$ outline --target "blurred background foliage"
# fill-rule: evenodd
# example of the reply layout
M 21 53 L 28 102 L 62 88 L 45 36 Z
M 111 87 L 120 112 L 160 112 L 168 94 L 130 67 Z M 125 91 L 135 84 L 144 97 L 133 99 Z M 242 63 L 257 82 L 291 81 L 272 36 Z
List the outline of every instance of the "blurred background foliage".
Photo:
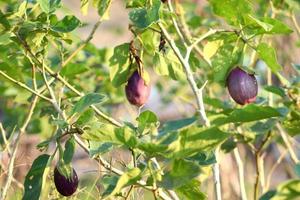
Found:
M 280 123 L 287 134 L 294 150 L 299 158 L 300 108 L 299 84 L 300 62 L 299 52 L 300 42 L 300 29 L 297 21 L 300 8 L 300 1 L 296 0 L 241 0 L 219 1 L 183 0 L 174 2 L 179 24 L 191 31 L 187 37 L 197 38 L 210 29 L 222 29 L 235 31 L 221 31 L 207 38 L 206 42 L 199 44 L 200 52 L 193 51 L 190 58 L 190 63 L 194 76 L 199 87 L 209 80 L 204 90 L 204 101 L 208 117 L 213 127 L 205 129 L 197 124 L 195 97 L 186 80 L 185 74 L 180 62 L 167 43 L 160 52 L 161 35 L 155 19 L 156 4 L 160 6 L 160 17 L 171 34 L 176 36 L 176 29 L 172 26 L 171 19 L 175 14 L 168 11 L 167 6 L 154 1 L 150 5 L 148 0 L 113 0 L 109 9 L 105 10 L 105 3 L 110 1 L 31 0 L 26 1 L 12 0 L 0 0 L 0 70 L 15 80 L 23 83 L 31 88 L 35 88 L 32 78 L 32 65 L 36 65 L 38 59 L 45 65 L 50 67 L 53 72 L 57 72 L 77 90 L 94 96 L 97 107 L 119 121 L 126 122 L 126 128 L 117 129 L 97 119 L 93 110 L 88 108 L 86 101 L 91 101 L 92 97 L 81 98 L 63 83 L 57 81 L 51 86 L 62 110 L 67 113 L 70 124 L 75 123 L 82 128 L 87 127 L 82 137 L 88 141 L 90 157 L 102 155 L 115 167 L 128 170 L 137 169 L 148 175 L 147 182 L 153 183 L 153 177 L 158 179 L 158 186 L 167 189 L 175 189 L 181 199 L 213 199 L 213 183 L 210 166 L 217 161 L 214 152 L 219 144 L 221 153 L 218 159 L 221 167 L 221 180 L 224 199 L 240 199 L 240 193 L 237 163 L 233 150 L 239 148 L 245 171 L 245 182 L 248 196 L 251 200 L 256 173 L 257 155 L 263 157 L 260 161 L 264 184 L 259 194 L 266 193 L 278 199 L 291 199 L 300 195 L 299 176 L 299 163 L 294 163 L 286 151 L 285 143 L 280 136 L 278 127 Z M 52 154 L 55 148 L 55 135 L 67 127 L 65 121 L 59 118 L 56 110 L 48 101 L 39 100 L 25 134 L 21 139 L 14 169 L 14 180 L 9 190 L 7 199 L 21 199 L 24 189 L 22 183 L 33 161 L 41 152 L 36 149 L 36 145 L 47 153 Z M 117 178 L 91 159 L 77 146 L 72 163 L 80 178 L 80 189 L 72 199 L 99 199 L 114 192 L 121 200 L 124 193 L 109 190 L 111 185 L 116 186 Z M 4 76 L 0 76 L 0 118 L 2 125 L 1 132 L 5 132 L 9 142 L 14 141 L 16 131 L 22 126 L 33 98 L 30 92 L 8 80 Z M 133 39 L 150 79 L 152 90 L 149 101 L 142 109 L 142 113 L 126 101 L 124 86 L 132 70 L 129 60 L 128 46 Z M 230 99 L 225 84 L 228 71 L 236 65 L 242 65 L 254 70 L 259 83 L 259 94 L 255 104 L 244 107 L 239 106 Z M 0 183 L 4 184 L 10 155 L 2 133 L 0 140 L 2 146 Z M 42 190 L 40 199 L 61 199 L 50 180 Z M 154 155 L 158 158 L 165 172 L 162 179 L 158 168 L 154 177 L 149 175 L 150 160 Z M 153 199 L 152 193 L 137 188 L 131 199 Z M 131 149 L 135 149 L 143 158 L 139 167 L 131 166 Z M 42 74 L 39 70 L 36 74 L 37 88 L 43 88 L 45 84 Z M 139 12 L 146 11 L 150 13 L 149 21 L 138 18 Z M 67 60 L 73 52 L 83 44 L 85 45 L 71 60 Z M 185 51 L 179 37 L 174 38 L 180 50 Z M 99 28 L 90 39 L 89 34 L 98 22 Z M 270 70 L 273 72 L 270 83 L 267 78 Z M 49 80 L 56 77 L 56 73 L 46 76 Z M 78 108 L 80 100 L 84 102 L 83 108 Z M 47 178 L 52 181 L 51 172 Z M 260 146 L 263 152 L 257 152 Z M 79 110 L 74 111 L 74 104 Z M 123 186 L 130 183 L 130 178 Z M 266 194 L 262 199 L 269 199 Z M 186 144 L 179 144 L 182 140 Z

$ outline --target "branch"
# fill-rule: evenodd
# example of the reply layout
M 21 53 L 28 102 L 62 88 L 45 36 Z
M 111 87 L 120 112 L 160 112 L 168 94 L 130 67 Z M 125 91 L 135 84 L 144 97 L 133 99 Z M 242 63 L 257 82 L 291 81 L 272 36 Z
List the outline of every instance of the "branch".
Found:
M 0 71 L 0 75 L 1 75 L 12 82 L 21 87 L 25 89 L 33 94 L 34 94 L 39 97 L 47 101 L 51 102 L 51 99 L 47 97 L 32 89 L 23 83 L 18 81 L 11 77 L 1 70 Z
M 91 41 L 95 33 L 102 21 L 101 20 L 101 19 L 97 21 L 88 37 L 87 38 L 71 55 L 62 63 L 62 67 L 66 66 L 83 48 Z
M 59 73 L 54 72 L 51 68 L 43 64 L 32 52 L 28 45 L 19 37 L 17 33 L 15 33 L 15 34 L 21 43 L 24 48 L 30 55 L 34 60 L 35 63 L 41 68 L 43 68 L 44 67 L 47 72 L 48 73 L 53 77 L 61 82 L 68 88 L 73 92 L 79 96 L 84 96 L 85 94 L 79 91 L 62 77 Z M 105 114 L 95 106 L 93 105 L 89 106 L 95 111 L 97 115 L 98 115 L 107 121 L 116 126 L 119 127 L 123 126 L 121 123 L 110 117 Z M 35 90 L 34 92 L 36 93 Z
M 32 102 L 30 107 L 29 112 L 22 127 L 21 127 L 16 139 L 12 152 L 12 156 L 11 156 L 9 164 L 8 169 L 7 179 L 4 185 L 1 197 L 0 196 L 0 200 L 5 200 L 7 193 L 13 179 L 13 175 L 15 156 L 16 158 L 17 151 L 21 136 L 22 135 L 24 134 L 26 129 L 33 114 L 33 112 L 36 106 L 36 104 L 38 100 L 38 96 L 34 96 L 34 98 Z
M 296 165 L 299 161 L 299 158 L 298 160 L 297 156 L 292 147 L 292 145 L 291 145 L 287 134 L 279 123 L 277 123 L 276 126 L 279 131 L 280 134 L 288 150 L 291 157 L 291 158 Z
M 264 191 L 267 191 L 269 188 L 272 176 L 272 175 L 274 172 L 276 168 L 277 168 L 284 158 L 287 152 L 287 150 L 283 151 L 278 159 L 277 158 L 275 165 L 274 163 L 271 169 L 270 169 L 268 174 L 267 176 L 267 180 L 266 184 L 264 188 Z
M 256 180 L 254 186 L 255 190 L 254 191 L 254 200 L 256 200 L 258 198 L 259 188 L 259 182 L 261 174 L 260 167 L 260 163 L 261 163 L 263 159 L 261 157 L 262 151 L 264 147 L 271 138 L 271 131 L 269 131 L 267 135 L 263 141 L 262 142 L 258 149 L 257 149 L 255 153 L 256 165 Z
M 173 15 L 171 15 L 171 17 L 172 21 L 177 33 L 178 34 L 180 38 L 182 43 L 183 43 L 185 47 L 187 47 L 186 40 L 185 42 L 185 37 L 184 37 L 182 32 L 178 25 L 176 20 L 175 19 Z M 172 6 L 171 0 L 167 0 L 168 7 L 170 12 L 175 14 L 174 10 Z
M 176 26 L 177 24 L 178 29 L 181 33 L 185 41 L 188 45 L 191 45 L 193 43 L 189 40 L 192 38 L 192 35 L 188 28 L 182 13 L 176 13 L 176 16 L 178 16 L 178 20 L 177 22 L 175 21 Z M 206 59 L 204 55 L 203 54 L 202 50 L 197 46 L 194 47 L 195 51 L 210 67 L 211 65 L 211 64 L 210 60 Z M 169 3 L 169 11 L 174 10 L 171 3 Z M 177 7 L 179 3 L 178 2 L 177 0 L 175 2 L 175 6 Z M 178 9 L 179 11 L 181 10 L 179 9 Z
M 162 31 L 165 36 L 166 39 L 173 50 L 175 54 L 181 63 L 185 71 L 187 79 L 192 89 L 194 94 L 196 97 L 196 99 L 199 111 L 198 109 L 198 111 L 200 115 L 201 124 L 204 125 L 208 126 L 210 125 L 206 115 L 204 106 L 202 94 L 202 90 L 203 88 L 199 90 L 193 76 L 192 72 L 187 56 L 184 58 L 181 53 L 179 49 L 165 28 L 161 23 L 158 23 L 158 24 Z
M 291 18 L 294 25 L 296 29 L 297 34 L 300 38 L 300 27 L 298 23 L 294 12 L 291 12 L 290 14 L 290 18 Z
M 193 49 L 193 45 L 187 49 L 187 53 L 184 59 L 179 49 L 163 25 L 159 22 L 158 24 L 163 33 L 164 34 L 167 41 L 173 50 L 175 54 L 181 63 L 185 71 L 187 79 L 191 87 L 196 98 L 198 108 L 198 112 L 200 117 L 201 124 L 209 128 L 210 124 L 210 123 L 206 115 L 203 99 L 203 95 L 202 93 L 206 82 L 199 90 L 193 76 L 191 68 L 189 62 L 189 57 L 190 53 L 189 52 Z M 215 189 L 215 195 L 217 200 L 221 200 L 222 199 L 221 192 L 221 187 L 220 178 L 219 167 L 218 162 L 213 165 L 213 170 Z M 199 42 L 210 35 L 214 33 L 211 31 L 199 38 L 196 42 Z M 215 151 L 216 155 L 218 161 L 218 150 Z
M 240 154 L 237 146 L 234 150 L 234 155 L 237 163 L 239 175 L 239 181 L 241 196 L 242 200 L 247 200 L 247 195 L 245 187 L 244 173 L 243 162 L 240 156 Z
M 98 156 L 93 159 L 97 160 L 106 170 L 113 172 L 115 174 L 120 176 L 124 174 L 124 172 L 118 169 L 113 167 L 113 166 L 100 156 Z M 76 135 L 74 135 L 76 141 L 79 145 L 85 152 L 89 154 L 89 150 L 88 148 L 80 138 Z M 172 200 L 171 198 L 160 189 L 158 189 L 158 194 L 162 199 L 167 200 Z M 147 186 L 146 182 L 142 180 L 141 180 L 137 182 L 138 184 L 151 191 L 153 191 L 153 188 L 149 186 Z

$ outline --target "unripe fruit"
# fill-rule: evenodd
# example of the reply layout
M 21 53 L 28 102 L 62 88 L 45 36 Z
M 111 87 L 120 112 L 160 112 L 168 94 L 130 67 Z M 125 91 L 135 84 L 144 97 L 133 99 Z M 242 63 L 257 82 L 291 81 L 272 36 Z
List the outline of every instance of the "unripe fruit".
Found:
M 54 172 L 54 182 L 57 190 L 61 195 L 66 196 L 70 196 L 76 192 L 78 185 L 78 177 L 75 170 L 72 167 L 73 172 L 71 177 L 69 178 L 60 173 L 57 167 L 55 167 Z
M 246 72 L 240 68 L 236 66 L 229 74 L 227 78 L 227 85 L 230 95 L 234 100 L 236 102 L 239 104 L 244 105 L 255 101 L 257 95 L 258 89 L 257 81 L 254 75 Z
M 150 92 L 151 89 L 150 86 L 146 85 L 145 81 L 143 79 L 140 75 L 137 70 L 131 75 L 131 76 L 128 80 L 127 84 L 125 88 L 126 96 L 129 102 L 133 105 L 137 106 L 141 106 L 145 104 L 148 99 Z

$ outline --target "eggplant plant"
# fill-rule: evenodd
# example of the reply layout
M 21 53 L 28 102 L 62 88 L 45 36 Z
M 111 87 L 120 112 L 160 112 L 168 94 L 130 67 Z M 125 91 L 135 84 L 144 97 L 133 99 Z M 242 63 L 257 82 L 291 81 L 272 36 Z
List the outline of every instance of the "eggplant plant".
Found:
M 300 68 L 299 51 L 300 45 L 299 0 L 88 0 L 0 0 L 0 149 L 0 200 L 11 199 L 35 200 L 68 198 L 75 199 L 161 199 L 166 200 L 237 199 L 284 200 L 298 199 L 300 195 L 299 135 L 300 131 Z M 22 160 L 23 142 L 34 134 L 40 140 L 34 144 L 40 152 L 26 170 L 26 177 L 17 177 L 18 159 Z M 114 29 L 108 29 L 114 44 L 105 46 L 100 43 L 103 30 L 109 22 Z M 97 16 L 94 20 L 87 38 L 80 37 L 82 28 L 87 28 L 86 15 L 97 12 Z M 128 20 L 127 28 L 120 27 L 110 17 L 124 11 Z M 130 37 L 115 45 L 124 33 Z M 95 170 L 89 170 L 95 165 L 100 166 Z M 79 162 L 83 156 L 85 161 Z

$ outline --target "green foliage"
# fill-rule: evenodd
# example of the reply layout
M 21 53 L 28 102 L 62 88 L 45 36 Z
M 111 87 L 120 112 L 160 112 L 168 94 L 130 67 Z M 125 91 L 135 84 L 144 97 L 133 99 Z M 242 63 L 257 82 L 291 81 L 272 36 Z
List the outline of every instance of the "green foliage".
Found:
M 84 111 L 85 111 L 85 109 L 94 104 L 97 104 L 103 102 L 105 100 L 105 96 L 100 94 L 94 93 L 90 93 L 81 98 L 74 106 L 72 110 L 72 114 L 76 113 L 80 113 Z
M 51 29 L 57 32 L 66 33 L 70 32 L 77 28 L 80 24 L 80 21 L 74 16 L 66 16 L 60 21 L 59 21 L 55 24 L 51 26 Z
M 279 185 L 276 190 L 268 192 L 261 197 L 260 200 L 270 200 L 268 199 L 277 200 L 289 200 L 296 199 L 299 197 L 300 193 L 300 181 L 298 180 L 290 180 L 292 181 L 288 181 Z
M 106 199 L 107 198 L 116 194 L 121 191 L 122 188 L 128 185 L 130 185 L 136 183 L 140 178 L 141 174 L 141 170 L 138 168 L 134 168 L 129 170 L 123 174 L 118 178 L 114 178 L 114 181 L 109 184 L 108 188 L 104 193 L 103 195 Z
M 36 200 L 40 199 L 40 194 L 41 196 L 42 189 L 46 176 L 49 163 L 50 159 L 50 155 L 44 154 L 36 158 L 31 167 L 25 178 L 24 187 L 25 191 L 24 193 L 23 200 L 27 200 L 31 199 Z
M 271 107 L 267 106 L 260 106 L 253 104 L 251 104 L 241 109 L 237 109 L 233 111 L 226 117 L 222 117 L 217 119 L 213 121 L 213 124 L 220 126 L 221 125 L 229 123 L 251 122 L 254 121 L 271 118 L 274 117 L 282 117 L 281 113 L 277 110 Z
M 135 26 L 140 29 L 144 29 L 148 27 L 159 20 L 159 12 L 161 4 L 161 1 L 159 0 L 153 0 L 151 6 L 147 8 L 136 8 L 131 11 L 130 10 L 129 17 L 130 19 Z
M 266 44 L 267 43 L 260 43 L 257 48 L 257 52 L 260 58 L 264 61 L 265 61 L 269 68 L 275 73 L 282 69 L 282 67 L 278 64 L 276 56 L 275 49 L 274 49 Z
M 179 159 L 181 160 L 174 160 L 170 168 L 172 168 L 164 174 L 161 182 L 158 182 L 158 185 L 164 188 L 169 189 L 177 188 L 186 184 L 199 175 L 201 171 L 199 166 L 196 164 L 192 162 L 183 160 L 184 159 Z
M 63 159 L 65 164 L 67 165 L 71 164 L 72 159 L 75 151 L 75 144 L 76 146 L 75 140 L 73 136 L 72 136 L 66 141 L 65 146 L 65 150 L 63 154 Z
M 210 169 L 218 160 L 218 150 L 228 154 L 244 143 L 246 148 L 257 151 L 262 140 L 270 133 L 270 137 L 261 151 L 265 150 L 270 143 L 278 142 L 279 145 L 285 145 L 277 133 L 279 124 L 290 138 L 300 134 L 299 87 L 299 64 L 292 64 L 294 68 L 290 71 L 288 63 L 292 63 L 289 49 L 299 48 L 299 44 L 288 48 L 277 41 L 289 44 L 287 38 L 297 27 L 292 17 L 300 10 L 300 0 L 271 1 L 225 0 L 210 0 L 202 7 L 196 7 L 193 1 L 171 1 L 174 11 L 165 3 L 160 0 L 127 0 L 122 4 L 128 13 L 129 29 L 114 31 L 120 33 L 126 31 L 132 32 L 131 41 L 124 41 L 113 48 L 107 47 L 99 48 L 91 42 L 94 32 L 82 42 L 76 34 L 86 23 L 71 13 L 61 0 L 7 1 L 0 0 L 0 121 L 9 136 L 10 143 L 14 131 L 24 123 L 34 95 L 39 94 L 39 100 L 25 132 L 38 134 L 42 140 L 36 147 L 41 151 L 52 151 L 51 144 L 56 142 L 59 151 L 53 151 L 53 156 L 43 154 L 34 161 L 25 179 L 23 199 L 38 199 L 47 198 L 43 192 L 51 164 L 57 166 L 62 174 L 70 176 L 72 160 L 77 149 L 83 146 L 91 158 L 96 159 L 106 169 L 100 179 L 96 181 L 91 190 L 97 191 L 97 195 L 107 199 L 125 198 L 129 188 L 133 186 L 132 193 L 136 192 L 136 186 L 144 190 L 165 192 L 167 190 L 174 190 L 180 199 L 205 199 L 210 198 L 201 186 L 203 181 L 209 181 Z M 259 86 L 258 98 L 255 103 L 241 107 L 229 101 L 225 85 L 228 73 L 235 66 L 243 66 L 250 71 L 255 71 Z M 128 112 L 119 112 L 126 98 L 123 91 L 130 75 L 137 69 L 142 73 L 143 77 L 152 88 L 152 95 L 159 100 L 156 108 L 159 112 L 153 112 L 152 105 L 139 111 L 137 115 L 125 106 Z M 80 10 L 83 15 L 87 15 L 93 7 L 99 15 L 93 32 L 101 22 L 109 19 L 109 14 L 119 12 L 111 9 L 113 0 L 80 0 Z M 260 199 L 293 199 L 300 195 L 299 180 L 295 179 L 282 183 L 275 189 L 264 194 Z M 120 151 L 128 152 L 131 158 L 130 162 L 109 158 Z M 199 117 L 203 118 L 202 98 L 210 126 L 204 126 Z M 270 70 L 278 79 L 273 78 L 274 85 L 269 84 L 266 70 Z M 93 193 L 82 188 L 75 198 L 88 194 L 92 199 Z M 216 31 L 202 40 L 196 39 L 210 30 Z M 300 172 L 298 163 L 293 166 L 298 179 Z M 51 163 L 56 153 L 60 153 L 58 163 Z M 0 136 L 1 149 L 5 151 L 4 138 Z M 52 187 L 48 186 L 49 194 L 53 194 Z M 114 173 L 114 166 L 121 173 Z M 207 84 L 203 89 L 199 90 L 207 80 Z M 173 112 L 165 114 L 165 108 Z M 76 146 L 79 139 L 85 140 Z M 81 187 L 85 188 L 85 182 L 81 182 Z M 259 60 L 263 61 L 267 66 L 260 64 Z M 284 50 L 275 48 L 284 46 Z
M 129 62 L 129 44 L 127 43 L 125 43 L 114 48 L 114 52 L 112 57 L 110 59 L 110 76 L 112 83 L 115 87 L 117 87 L 125 83 L 128 79 L 130 75 L 131 66 Z

